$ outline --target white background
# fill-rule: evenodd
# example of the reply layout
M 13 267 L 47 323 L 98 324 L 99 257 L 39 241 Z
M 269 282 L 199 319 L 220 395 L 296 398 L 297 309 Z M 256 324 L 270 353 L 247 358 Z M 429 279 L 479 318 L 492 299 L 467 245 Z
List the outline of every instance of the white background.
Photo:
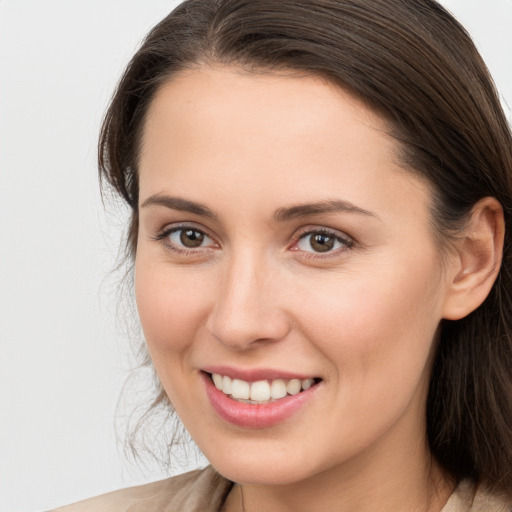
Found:
M 122 487 L 165 476 L 155 465 L 143 474 L 118 455 L 114 431 L 114 410 L 129 367 L 129 344 L 115 322 L 117 297 L 114 291 L 116 279 L 108 276 L 114 265 L 124 212 L 106 216 L 99 196 L 95 163 L 97 135 L 101 117 L 120 73 L 146 32 L 178 2 L 161 0 L 0 0 L 0 512 L 35 512 Z M 473 35 L 492 72 L 505 101 L 512 106 L 512 0 L 444 0 L 444 4 L 453 11 Z

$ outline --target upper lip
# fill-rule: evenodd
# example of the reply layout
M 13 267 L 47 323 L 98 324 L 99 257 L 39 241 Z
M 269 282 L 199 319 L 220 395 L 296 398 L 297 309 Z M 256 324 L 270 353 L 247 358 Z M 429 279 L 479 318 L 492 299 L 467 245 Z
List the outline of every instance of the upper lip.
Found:
M 212 374 L 214 373 L 229 377 L 232 379 L 237 379 L 249 382 L 254 382 L 264 380 L 274 380 L 281 379 L 286 380 L 315 378 L 315 376 L 308 374 L 301 374 L 283 370 L 267 368 L 237 368 L 229 366 L 219 366 L 209 366 L 201 368 L 204 372 Z

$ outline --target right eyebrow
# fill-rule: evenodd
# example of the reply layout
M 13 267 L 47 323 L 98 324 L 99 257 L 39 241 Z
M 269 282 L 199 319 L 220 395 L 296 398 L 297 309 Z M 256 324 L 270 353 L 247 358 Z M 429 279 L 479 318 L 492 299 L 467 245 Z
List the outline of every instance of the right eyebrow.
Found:
M 205 206 L 195 202 L 181 198 L 167 195 L 156 194 L 151 196 L 142 203 L 140 207 L 143 208 L 154 205 L 163 206 L 170 209 L 192 213 L 201 216 L 212 218 L 217 218 L 217 215 L 211 210 Z

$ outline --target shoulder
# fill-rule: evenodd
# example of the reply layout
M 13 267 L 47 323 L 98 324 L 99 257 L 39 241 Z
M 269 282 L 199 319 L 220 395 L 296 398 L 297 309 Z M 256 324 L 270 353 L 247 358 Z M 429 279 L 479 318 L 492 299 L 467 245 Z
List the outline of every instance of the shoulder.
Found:
M 487 490 L 484 486 L 480 486 L 477 490 L 471 511 L 478 512 L 512 512 L 512 493 L 508 495 Z
M 208 466 L 207 468 L 190 472 L 167 479 L 139 486 L 123 489 L 58 508 L 51 512 L 193 512 L 218 512 L 222 505 L 233 484 L 218 474 L 212 467 Z
M 491 491 L 483 485 L 478 485 L 470 480 L 462 480 L 458 485 L 450 498 L 441 512 L 512 512 L 512 495 L 508 496 L 504 494 Z

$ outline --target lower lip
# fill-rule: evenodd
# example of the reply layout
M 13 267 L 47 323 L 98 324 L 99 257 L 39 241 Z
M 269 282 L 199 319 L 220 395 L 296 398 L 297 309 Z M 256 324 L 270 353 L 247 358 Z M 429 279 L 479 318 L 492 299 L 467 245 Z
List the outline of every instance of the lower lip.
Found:
M 243 402 L 239 402 L 231 398 L 216 388 L 208 374 L 203 373 L 202 376 L 206 386 L 206 391 L 211 403 L 217 414 L 225 420 L 240 427 L 251 428 L 264 428 L 273 426 L 283 422 L 304 406 L 313 397 L 320 385 L 319 383 L 306 390 L 292 396 L 287 396 L 270 403 L 264 404 L 248 404 Z

